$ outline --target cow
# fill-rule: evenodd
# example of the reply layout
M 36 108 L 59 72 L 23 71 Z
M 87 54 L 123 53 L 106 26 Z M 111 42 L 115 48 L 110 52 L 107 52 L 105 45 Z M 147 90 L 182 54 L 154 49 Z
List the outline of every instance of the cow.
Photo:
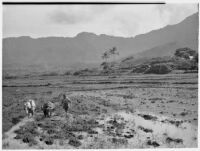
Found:
M 54 112 L 55 107 L 54 103 L 53 103 L 50 101 L 47 102 L 42 105 L 43 114 L 44 112 L 44 117 L 51 117 L 52 115 L 53 110 Z
M 30 99 L 24 103 L 24 111 L 25 109 L 27 116 L 28 114 L 28 118 L 33 117 L 36 107 L 35 101 L 31 99 Z
M 70 106 L 69 103 L 70 105 L 71 101 L 69 97 L 66 97 L 65 93 L 64 95 L 63 93 L 61 100 L 61 102 L 62 106 L 66 113 L 67 113 L 68 110 Z

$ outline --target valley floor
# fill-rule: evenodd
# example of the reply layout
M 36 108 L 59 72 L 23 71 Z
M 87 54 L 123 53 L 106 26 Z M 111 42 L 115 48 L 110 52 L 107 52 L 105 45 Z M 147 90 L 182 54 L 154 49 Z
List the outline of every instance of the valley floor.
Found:
M 97 149 L 104 148 L 172 148 L 197 147 L 198 109 L 198 74 L 169 74 L 167 75 L 146 75 L 114 76 L 74 77 L 35 77 L 23 79 L 11 79 L 3 82 L 3 148 L 11 149 L 24 148 L 30 149 L 35 148 L 41 149 L 66 148 L 93 148 Z M 23 100 L 30 98 L 35 99 L 38 106 L 36 115 L 31 119 L 27 119 L 23 110 Z M 56 104 L 56 109 L 52 118 L 44 118 L 40 109 L 41 104 L 49 99 Z M 61 106 L 58 97 L 61 93 L 67 94 L 71 98 L 72 103 L 68 113 L 66 115 Z

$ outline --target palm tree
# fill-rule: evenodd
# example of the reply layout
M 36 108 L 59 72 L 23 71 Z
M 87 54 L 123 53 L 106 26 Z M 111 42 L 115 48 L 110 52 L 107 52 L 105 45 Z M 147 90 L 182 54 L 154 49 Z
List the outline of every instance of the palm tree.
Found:
M 117 49 L 118 48 L 114 47 L 110 49 L 109 52 L 114 58 L 113 58 L 115 62 L 115 56 L 120 54 L 119 53 L 118 51 L 117 53 Z
M 107 61 L 107 60 L 110 56 L 109 52 L 105 51 L 107 52 L 104 52 L 102 56 L 101 56 L 103 60 L 105 60 L 105 62 L 104 62 L 99 66 L 103 67 L 104 72 L 105 71 L 108 70 L 108 66 L 109 68 Z
M 110 57 L 108 52 L 104 52 L 102 56 L 103 61 L 104 60 L 104 58 L 107 63 L 107 59 Z

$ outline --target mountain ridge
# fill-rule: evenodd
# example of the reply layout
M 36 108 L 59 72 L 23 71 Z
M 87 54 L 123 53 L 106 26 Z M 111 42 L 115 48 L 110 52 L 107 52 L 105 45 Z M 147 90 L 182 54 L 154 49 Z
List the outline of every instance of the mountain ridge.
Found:
M 146 51 L 146 52 L 154 48 L 162 46 L 173 42 L 182 47 L 189 47 L 196 50 L 198 49 L 198 12 L 188 17 L 178 24 L 165 26 L 163 28 L 151 31 L 145 34 L 143 34 L 133 37 L 119 37 L 111 36 L 103 34 L 97 35 L 93 33 L 86 32 L 82 32 L 78 34 L 74 37 L 47 37 L 33 38 L 29 36 L 13 37 L 3 38 L 3 64 L 5 68 L 7 63 L 14 64 L 32 65 L 34 64 L 43 66 L 53 64 L 58 65 L 69 66 L 77 62 L 81 62 L 86 64 L 91 63 L 98 63 L 102 62 L 101 56 L 103 52 L 115 46 L 119 50 L 121 58 L 132 55 L 135 55 Z M 170 51 L 170 46 L 167 50 L 165 51 Z
M 176 25 L 180 23 L 184 20 L 188 20 L 186 19 L 196 16 L 194 17 L 198 17 L 198 12 L 195 13 L 191 15 L 186 17 L 186 18 L 179 22 L 175 24 L 170 24 L 160 28 L 152 30 L 148 32 L 140 34 L 134 36 L 126 37 L 113 35 L 103 34 L 96 34 L 92 32 L 88 32 L 84 31 L 78 33 L 74 36 L 70 37 L 65 36 L 67 37 L 63 36 L 52 36 L 38 37 L 36 38 L 26 35 L 14 37 L 6 37 L 2 39 L 13 38 L 28 37 L 32 39 L 48 38 L 72 38 L 76 37 L 81 34 L 92 34 L 98 36 L 108 36 L 113 37 L 128 38 L 135 38 L 139 36 L 151 33 L 155 31 L 156 31 L 160 30 L 164 28 L 168 28 L 168 27 Z

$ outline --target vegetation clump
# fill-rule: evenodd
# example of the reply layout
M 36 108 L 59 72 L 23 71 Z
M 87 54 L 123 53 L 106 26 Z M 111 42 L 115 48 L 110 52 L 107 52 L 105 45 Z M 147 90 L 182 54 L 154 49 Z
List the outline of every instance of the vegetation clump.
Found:
M 123 138 L 115 138 L 115 137 L 111 139 L 111 142 L 118 145 L 124 145 L 128 144 L 128 140 Z
M 73 75 L 76 76 L 82 76 L 93 75 L 97 75 L 99 73 L 98 69 L 94 68 L 89 69 L 87 68 L 80 70 L 74 72 Z
M 188 59 L 193 60 L 191 59 L 196 59 L 197 62 L 198 60 L 197 52 L 196 51 L 191 49 L 187 47 L 185 47 L 183 48 L 176 49 L 175 53 L 173 54 L 177 57 L 184 58 L 184 59 Z
M 155 147 L 159 147 L 160 145 L 155 141 L 148 140 L 147 142 L 147 146 L 148 145 Z
M 133 67 L 132 72 L 135 73 L 142 73 L 147 72 L 145 71 L 149 69 L 149 65 L 147 64 L 143 64 L 141 65 L 140 65 Z
M 47 137 L 44 142 L 48 145 L 52 145 L 54 142 L 54 141 L 51 137 Z
M 167 137 L 166 140 L 167 143 L 175 142 L 176 143 L 183 143 L 183 140 L 178 138 L 176 139 L 169 137 Z
M 153 120 L 153 121 L 157 120 L 157 117 L 155 116 L 150 115 L 146 114 L 138 114 L 138 116 L 140 116 L 144 118 L 146 120 Z
M 138 130 L 139 129 L 147 133 L 152 133 L 154 131 L 152 129 L 148 129 L 141 126 L 138 126 Z
M 41 74 L 41 76 L 58 76 L 60 74 L 56 72 L 51 72 L 47 73 Z
M 30 123 L 26 123 L 28 124 L 19 128 L 21 129 L 15 131 L 16 135 L 17 134 L 15 138 L 16 139 L 20 139 L 25 143 L 27 143 L 32 146 L 32 145 L 36 145 L 37 144 L 37 140 L 36 142 L 35 137 L 39 135 L 39 132 L 37 130 L 37 125 L 33 122 L 28 122 Z
M 145 71 L 145 74 L 151 74 L 149 73 L 160 74 L 166 74 L 171 72 L 172 71 L 170 67 L 168 65 L 164 64 L 155 64 L 151 66 L 150 67 L 149 69 Z
M 81 146 L 81 142 L 76 138 L 74 137 L 69 140 L 69 144 L 75 147 L 77 147 Z

